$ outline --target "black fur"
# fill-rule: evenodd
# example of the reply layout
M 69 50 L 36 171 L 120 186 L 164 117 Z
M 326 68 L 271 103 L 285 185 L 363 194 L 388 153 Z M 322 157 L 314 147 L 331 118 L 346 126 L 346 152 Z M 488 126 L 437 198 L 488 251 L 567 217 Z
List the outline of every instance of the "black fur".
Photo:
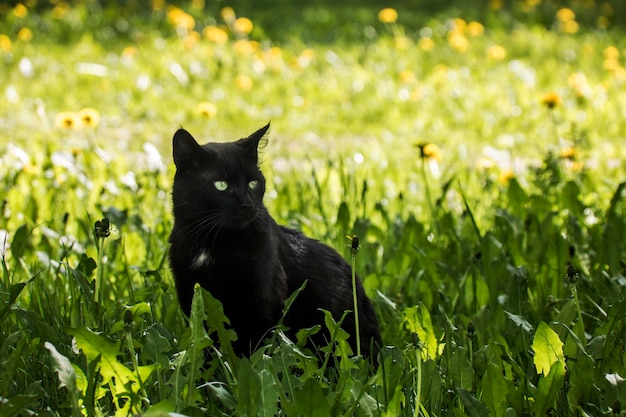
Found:
M 297 330 L 320 324 L 324 328 L 322 309 L 330 311 L 337 321 L 348 310 L 353 311 L 351 268 L 335 250 L 294 230 L 277 225 L 264 206 L 265 179 L 258 166 L 258 146 L 268 129 L 268 125 L 248 137 L 234 142 L 199 145 L 187 131 L 180 128 L 173 137 L 173 154 L 176 167 L 173 189 L 173 209 L 175 222 L 170 238 L 170 264 L 174 275 L 179 302 L 184 313 L 190 315 L 194 284 L 198 283 L 222 303 L 225 313 L 239 338 L 233 347 L 238 354 L 249 355 L 280 319 L 286 298 L 307 282 L 304 291 L 297 296 L 284 321 L 292 338 Z M 375 356 L 381 343 L 375 312 L 359 281 L 357 287 L 359 310 L 361 345 L 364 356 Z M 350 335 L 350 342 L 356 354 L 354 315 L 350 314 L 344 321 L 343 327 Z M 328 335 L 321 333 L 315 343 L 323 344 Z M 224 181 L 228 187 L 220 192 L 217 187 L 224 188 Z

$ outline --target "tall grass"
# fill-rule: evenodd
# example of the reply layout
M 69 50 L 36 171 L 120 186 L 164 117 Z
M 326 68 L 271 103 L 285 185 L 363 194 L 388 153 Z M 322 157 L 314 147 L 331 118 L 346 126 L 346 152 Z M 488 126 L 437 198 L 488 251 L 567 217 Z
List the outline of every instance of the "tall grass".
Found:
M 0 30 L 10 34 L 16 24 L 31 25 L 32 39 L 13 37 L 2 55 L 4 101 L 0 102 L 2 202 L 0 210 L 0 415 L 127 415 L 134 414 L 338 416 L 559 415 L 620 415 L 626 393 L 624 351 L 625 281 L 624 123 L 624 44 L 617 32 L 567 34 L 530 27 L 508 33 L 487 27 L 477 34 L 462 20 L 434 21 L 417 33 L 397 23 L 381 24 L 368 36 L 303 46 L 297 39 L 275 44 L 257 33 L 237 34 L 218 16 L 231 40 L 219 44 L 171 26 L 164 10 L 158 25 L 139 27 L 134 45 L 124 39 L 96 40 L 88 30 L 65 46 L 45 40 L 43 27 L 62 32 L 69 21 L 31 14 L 19 21 L 9 15 Z M 278 222 L 296 227 L 352 258 L 379 315 L 384 343 L 377 368 L 351 351 L 345 333 L 329 315 L 325 323 L 334 339 L 314 353 L 306 345 L 307 336 L 319 329 L 301 329 L 297 341 L 288 340 L 280 323 L 251 358 L 237 358 L 229 346 L 234 337 L 219 303 L 198 288 L 188 320 L 179 310 L 167 261 L 171 189 L 170 137 L 180 124 L 207 140 L 231 140 L 248 134 L 271 118 L 273 129 L 262 159 L 268 182 L 266 205 Z M 358 237 L 358 256 L 345 235 Z

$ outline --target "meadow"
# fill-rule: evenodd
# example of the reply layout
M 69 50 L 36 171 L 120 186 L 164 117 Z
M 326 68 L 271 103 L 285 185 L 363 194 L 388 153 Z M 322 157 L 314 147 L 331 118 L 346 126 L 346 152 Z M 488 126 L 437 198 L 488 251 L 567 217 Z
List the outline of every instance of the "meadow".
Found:
M 133 2 L 106 7 L 94 2 L 0 3 L 0 262 L 0 417 L 37 415 L 256 416 L 618 416 L 626 413 L 626 43 L 619 21 L 624 6 L 619 2 L 573 2 L 571 8 L 538 1 L 490 2 L 481 9 L 459 2 L 448 8 L 423 10 L 368 3 L 359 8 L 326 7 L 270 10 L 270 5 L 182 2 L 176 6 L 153 0 L 149 8 Z M 385 343 L 376 368 L 350 350 L 345 335 L 330 317 L 325 324 L 336 337 L 315 354 L 306 346 L 307 328 L 296 342 L 287 339 L 280 324 L 251 358 L 237 358 L 229 347 L 233 337 L 218 301 L 197 289 L 189 320 L 180 312 L 166 255 L 171 227 L 172 135 L 181 125 L 202 141 L 228 141 L 246 136 L 270 121 L 272 126 L 261 164 L 267 178 L 266 205 L 274 218 L 336 248 L 354 267 L 375 305 Z

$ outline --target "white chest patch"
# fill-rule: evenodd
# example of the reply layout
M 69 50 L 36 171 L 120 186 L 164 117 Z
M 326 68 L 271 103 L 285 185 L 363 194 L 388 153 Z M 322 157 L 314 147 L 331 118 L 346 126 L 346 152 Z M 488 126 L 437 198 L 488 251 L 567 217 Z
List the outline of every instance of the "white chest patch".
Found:
M 209 250 L 201 250 L 192 260 L 192 266 L 191 264 L 192 269 L 200 269 L 209 266 L 213 264 L 213 258 Z

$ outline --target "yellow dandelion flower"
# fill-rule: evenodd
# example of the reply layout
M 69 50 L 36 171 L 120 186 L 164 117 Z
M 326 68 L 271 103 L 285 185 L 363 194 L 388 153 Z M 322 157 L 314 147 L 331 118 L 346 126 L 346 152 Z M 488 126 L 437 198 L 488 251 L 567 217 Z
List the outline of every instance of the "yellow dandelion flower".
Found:
M 559 94 L 555 92 L 551 92 L 546 94 L 541 98 L 542 105 L 543 104 L 550 109 L 552 109 L 558 106 L 562 103 L 562 100 Z
M 97 110 L 90 108 L 85 108 L 80 110 L 77 115 L 81 122 L 82 126 L 90 128 L 94 128 L 98 126 L 100 120 L 100 116 Z
M 258 47 L 257 46 L 258 44 L 252 41 L 241 39 L 242 40 L 237 40 L 234 44 L 234 49 L 237 54 L 244 55 L 252 54 L 257 51 Z
M 201 36 L 199 32 L 193 30 L 189 32 L 188 32 L 183 40 L 183 44 L 185 48 L 189 50 L 195 46 L 201 38 Z
M 70 9 L 70 5 L 69 4 L 65 2 L 61 2 L 54 7 L 51 13 L 52 18 L 57 20 L 62 19 L 66 16 Z
M 481 23 L 472 21 L 468 24 L 466 29 L 466 33 L 471 37 L 475 37 L 482 36 L 484 33 L 484 27 Z
M 468 39 L 461 33 L 457 31 L 449 32 L 448 38 L 448 42 L 451 47 L 456 50 L 460 52 L 464 52 L 468 50 L 469 43 Z
M 251 20 L 245 17 L 240 17 L 235 20 L 233 24 L 233 30 L 239 34 L 243 35 L 247 35 L 251 33 L 253 29 L 253 24 Z
M 222 8 L 220 13 L 223 20 L 228 23 L 232 23 L 235 19 L 236 17 L 234 9 L 230 7 L 226 7 Z
M 81 154 L 82 150 L 80 148 L 76 147 L 72 147 L 70 148 L 70 152 L 74 158 Z
M 420 157 L 424 159 L 432 159 L 438 161 L 442 161 L 442 153 L 440 149 L 436 144 L 430 143 L 423 144 L 418 144 L 420 151 Z
M 476 162 L 476 168 L 480 170 L 486 171 L 489 170 L 495 166 L 495 164 L 493 160 L 489 158 L 485 157 L 480 157 Z
M 203 0 L 192 0 L 191 3 L 191 8 L 195 9 L 196 10 L 203 10 L 205 7 L 205 1 Z
M 151 0 L 152 9 L 156 11 L 160 11 L 164 9 L 165 5 L 165 0 Z
M 560 28 L 562 32 L 566 33 L 573 34 L 578 32 L 580 27 L 578 23 L 574 20 L 568 20 L 570 21 L 563 22 L 561 23 Z
M 515 177 L 513 172 L 510 170 L 501 170 L 498 176 L 498 182 L 502 185 L 506 185 Z
M 489 7 L 493 10 L 499 10 L 503 8 L 504 4 L 503 5 L 503 0 L 489 0 Z
M 18 3 L 13 9 L 12 11 L 13 15 L 19 18 L 25 18 L 28 14 L 28 10 L 26 6 L 20 3 Z
M 394 45 L 396 49 L 401 50 L 407 50 L 411 43 L 411 41 L 408 37 L 404 36 L 396 36 L 394 39 Z
M 207 26 L 203 31 L 203 37 L 212 42 L 218 44 L 225 44 L 228 40 L 228 35 L 226 31 L 218 27 L 214 26 Z
M 17 38 L 21 41 L 27 42 L 31 40 L 33 38 L 33 34 L 31 30 L 28 28 L 24 27 L 19 30 L 17 34 Z
M 418 42 L 418 44 L 419 48 L 425 51 L 430 51 L 434 49 L 435 45 L 435 43 L 431 38 L 427 37 L 422 37 Z
M 561 22 L 565 22 L 572 21 L 574 20 L 576 16 L 574 12 L 574 11 L 569 8 L 564 7 L 564 8 L 559 9 L 556 14 L 557 19 Z
M 614 75 L 615 79 L 621 83 L 622 83 L 626 81 L 626 69 L 623 67 L 618 67 L 613 73 L 613 77 Z
M 603 55 L 605 59 L 612 59 L 616 60 L 618 59 L 620 54 L 618 49 L 614 46 L 607 46 L 603 51 Z
M 410 70 L 406 69 L 399 73 L 398 77 L 400 81 L 401 82 L 405 84 L 412 84 L 416 82 L 417 78 L 414 72 Z
M 235 78 L 235 85 L 241 90 L 245 91 L 249 91 L 252 89 L 253 85 L 253 80 L 248 76 L 244 75 L 240 75 Z
M 210 102 L 200 102 L 196 107 L 196 112 L 203 117 L 205 117 L 210 119 L 216 116 L 217 112 L 217 107 L 214 103 Z
M 36 174 L 39 172 L 38 171 L 37 167 L 33 164 L 29 162 L 22 166 L 22 171 L 27 174 Z
M 169 23 L 178 29 L 191 30 L 195 27 L 195 19 L 190 15 L 179 8 L 174 6 L 170 6 L 167 15 L 167 19 Z
M 588 83 L 586 76 L 580 72 L 571 74 L 567 79 L 568 86 L 572 89 L 578 98 L 582 98 L 589 95 L 591 89 Z
M 577 153 L 577 152 L 576 148 L 572 147 L 565 147 L 567 148 L 562 148 L 559 153 L 559 156 L 564 159 L 567 159 L 572 160 L 576 159 Z
M 134 59 L 137 55 L 137 48 L 136 48 L 133 46 L 128 46 L 123 49 L 121 54 L 122 56 L 123 57 L 129 59 Z
M 5 52 L 10 52 L 12 49 L 12 43 L 10 39 L 7 35 L 3 34 L 0 34 L 0 51 Z
M 80 128 L 81 124 L 81 119 L 76 113 L 70 112 L 59 112 L 55 117 L 55 126 L 60 129 L 76 129 Z
M 607 58 L 603 63 L 603 68 L 608 71 L 614 71 L 618 70 L 621 66 L 618 60 L 619 59 Z
M 283 51 L 280 47 L 276 46 L 272 46 L 268 51 L 267 55 L 272 59 L 278 60 L 282 59 L 283 55 Z
M 378 18 L 380 22 L 387 24 L 395 23 L 397 21 L 398 17 L 398 12 L 393 8 L 383 8 L 378 14 Z
M 467 22 L 464 19 L 460 18 L 455 18 L 451 21 L 453 22 L 453 27 L 452 31 L 457 31 L 464 32 L 467 26 Z
M 505 48 L 499 45 L 491 45 L 487 50 L 487 54 L 488 58 L 494 60 L 498 61 L 502 60 L 506 58 L 507 53 Z

